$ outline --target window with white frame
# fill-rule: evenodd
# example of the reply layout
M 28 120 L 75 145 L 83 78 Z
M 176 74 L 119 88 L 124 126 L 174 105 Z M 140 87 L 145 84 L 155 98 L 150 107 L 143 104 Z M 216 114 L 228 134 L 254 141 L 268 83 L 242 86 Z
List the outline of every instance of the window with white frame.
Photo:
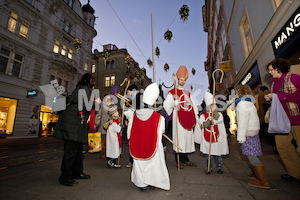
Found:
M 23 18 L 22 23 L 20 27 L 20 30 L 19 35 L 24 38 L 26 39 L 27 37 L 29 27 L 30 23 L 28 20 L 24 19 Z
M 59 53 L 60 45 L 60 41 L 58 40 L 56 40 L 53 48 L 53 52 L 57 54 Z
M 248 16 L 246 10 L 245 10 L 242 17 L 239 27 L 240 28 L 241 38 L 244 50 L 245 57 L 247 58 L 252 50 L 253 48 L 253 41 L 251 33 L 251 28 L 249 23 Z
M 0 51 L 0 72 L 10 75 L 18 77 L 20 76 L 21 69 L 23 61 L 23 55 L 20 54 L 5 48 L 6 47 L 2 47 Z

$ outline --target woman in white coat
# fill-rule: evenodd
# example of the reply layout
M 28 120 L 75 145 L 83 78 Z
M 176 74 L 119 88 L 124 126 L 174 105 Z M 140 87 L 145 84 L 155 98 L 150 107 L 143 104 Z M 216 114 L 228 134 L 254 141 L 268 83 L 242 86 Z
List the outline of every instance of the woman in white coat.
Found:
M 235 103 L 236 107 L 237 123 L 238 127 L 237 134 L 237 138 L 238 142 L 242 144 L 241 147 L 242 154 L 246 155 L 249 161 L 252 166 L 254 173 L 247 176 L 251 179 L 255 179 L 256 180 L 249 181 L 248 184 L 253 187 L 268 189 L 271 187 L 267 179 L 264 165 L 261 164 L 259 157 L 263 155 L 262 152 L 260 140 L 259 135 L 260 125 L 257 110 L 254 104 L 255 102 L 251 88 L 247 85 L 240 85 L 236 87 L 236 92 L 239 97 Z

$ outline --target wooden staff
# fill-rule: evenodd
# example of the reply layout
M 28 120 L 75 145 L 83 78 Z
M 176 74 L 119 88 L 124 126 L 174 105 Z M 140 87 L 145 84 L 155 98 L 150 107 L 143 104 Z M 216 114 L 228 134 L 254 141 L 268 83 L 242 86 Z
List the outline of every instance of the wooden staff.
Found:
M 177 106 L 175 106 L 174 110 L 175 108 L 176 119 L 176 123 L 175 121 L 176 125 L 177 139 L 177 157 L 178 171 L 180 171 L 180 166 L 179 151 L 179 147 L 178 149 L 179 143 L 178 128 L 178 117 Z M 177 93 L 176 78 L 174 72 L 173 74 L 173 79 L 175 90 L 175 100 L 177 100 Z
M 208 164 L 208 168 L 207 171 L 210 172 L 210 168 L 211 152 L 211 147 L 212 135 L 213 125 L 214 127 L 213 120 L 213 115 L 211 110 L 210 108 L 209 116 L 210 114 L 210 118 L 212 122 L 212 124 L 210 128 L 210 135 L 209 150 Z M 215 79 L 214 75 L 216 71 L 221 71 L 222 75 L 220 81 L 221 84 L 223 79 L 224 73 L 221 69 L 217 69 L 215 70 L 214 70 L 212 74 L 213 80 L 213 98 L 212 105 L 214 104 L 215 92 Z

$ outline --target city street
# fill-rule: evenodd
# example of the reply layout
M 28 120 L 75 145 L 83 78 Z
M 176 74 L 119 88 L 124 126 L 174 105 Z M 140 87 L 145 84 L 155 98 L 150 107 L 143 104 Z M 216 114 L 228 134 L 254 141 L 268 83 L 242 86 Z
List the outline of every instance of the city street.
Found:
M 280 174 L 286 173 L 280 161 L 278 154 L 275 153 L 272 143 L 269 139 L 262 139 L 264 156 L 261 159 L 263 164 L 265 164 L 268 178 L 272 188 L 268 190 L 252 188 L 246 184 L 248 180 L 247 175 L 251 172 L 240 152 L 240 145 L 236 142 L 236 138 L 232 136 L 229 138 L 230 150 L 230 155 L 223 157 L 224 167 L 223 166 L 224 174 L 217 174 L 214 170 L 211 175 L 206 175 L 204 171 L 206 167 L 206 157 L 200 154 L 198 144 L 196 147 L 196 152 L 190 155 L 190 160 L 199 164 L 195 167 L 186 167 L 178 172 L 170 143 L 168 142 L 166 156 L 171 184 L 171 189 L 168 191 L 158 189 L 141 192 L 130 180 L 131 169 L 124 166 L 128 163 L 128 143 L 124 140 L 123 149 L 123 153 L 120 162 L 123 168 L 119 169 L 110 169 L 106 168 L 106 161 L 99 159 L 99 153 L 85 153 L 84 164 L 85 168 L 84 172 L 92 176 L 91 180 L 79 180 L 79 184 L 72 187 L 67 187 L 59 184 L 58 179 L 60 172 L 60 166 L 63 146 L 62 142 L 51 137 L 46 138 L 24 139 L 6 139 L 0 140 L 1 163 L 0 178 L 0 199 L 24 200 L 28 199 L 33 200 L 74 199 L 83 200 L 106 199 L 123 199 L 127 200 L 142 199 L 211 199 L 239 199 L 248 200 L 252 199 L 261 200 L 276 199 L 281 200 L 296 199 L 300 199 L 299 189 L 300 183 L 293 181 L 288 181 L 281 179 Z M 10 163 L 8 167 L 3 166 L 6 163 Z M 4 162 L 5 158 L 11 162 Z M 28 163 L 23 161 L 28 159 Z

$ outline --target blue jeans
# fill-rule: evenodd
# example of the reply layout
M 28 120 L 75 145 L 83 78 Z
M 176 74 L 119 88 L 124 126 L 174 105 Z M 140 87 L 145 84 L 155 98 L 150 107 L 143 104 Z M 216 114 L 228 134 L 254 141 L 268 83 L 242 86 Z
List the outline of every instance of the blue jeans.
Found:
M 216 169 L 218 170 L 222 170 L 223 163 L 222 158 L 221 156 L 216 156 L 211 155 L 210 162 L 210 170 L 214 169 L 213 168 L 213 158 L 215 157 Z M 207 154 L 207 159 L 206 162 L 208 167 L 208 161 L 209 157 Z

